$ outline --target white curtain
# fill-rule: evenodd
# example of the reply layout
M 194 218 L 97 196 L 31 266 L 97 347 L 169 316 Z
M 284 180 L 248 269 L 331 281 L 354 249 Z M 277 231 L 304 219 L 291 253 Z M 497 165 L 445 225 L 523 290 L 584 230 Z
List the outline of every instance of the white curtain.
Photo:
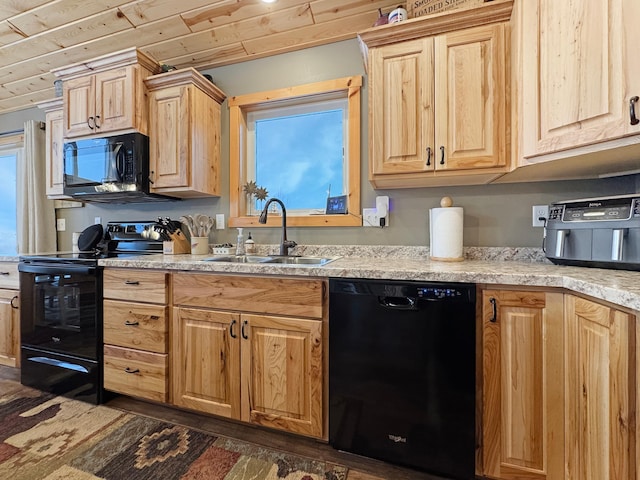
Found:
M 24 129 L 24 156 L 17 169 L 17 208 L 18 250 L 19 254 L 26 254 L 56 252 L 57 248 L 57 239 L 54 201 L 46 198 L 46 175 L 45 132 L 40 126 L 42 122 L 32 121 L 25 122 Z

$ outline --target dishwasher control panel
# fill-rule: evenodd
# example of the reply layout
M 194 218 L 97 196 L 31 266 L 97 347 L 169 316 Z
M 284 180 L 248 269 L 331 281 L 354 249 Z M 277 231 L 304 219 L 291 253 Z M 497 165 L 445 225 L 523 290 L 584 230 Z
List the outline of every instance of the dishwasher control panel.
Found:
M 461 290 L 456 288 L 442 287 L 417 287 L 417 297 L 424 299 L 434 299 L 440 300 L 450 298 L 466 298 L 467 292 L 466 290 Z

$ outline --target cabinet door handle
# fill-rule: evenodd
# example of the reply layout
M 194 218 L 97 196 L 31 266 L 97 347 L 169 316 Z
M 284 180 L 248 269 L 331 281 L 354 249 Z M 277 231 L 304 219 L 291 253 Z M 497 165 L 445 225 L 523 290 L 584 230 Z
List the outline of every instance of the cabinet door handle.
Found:
M 155 172 L 153 171 L 151 171 L 149 177 L 148 176 L 149 182 L 150 184 L 154 184 L 155 182 L 153 181 L 153 177 Z
M 442 146 L 440 148 L 441 153 L 441 157 L 440 164 L 443 165 L 445 164 L 445 148 L 446 147 Z
M 490 318 L 490 322 L 495 323 L 497 322 L 497 310 L 496 299 L 493 297 L 492 296 L 489 300 L 492 306 L 492 317 Z
M 138 285 L 141 283 L 138 281 L 125 280 L 124 284 L 127 285 Z
M 237 323 L 235 319 L 234 319 L 230 322 L 229 331 L 231 338 L 237 338 L 237 336 L 234 332 L 233 330 L 236 323 Z
M 4 272 L 0 272 L 0 275 L 5 276 L 11 275 L 10 274 L 10 272 L 6 272 L 2 271 Z
M 100 118 L 100 116 L 98 115 L 95 116 L 94 124 L 96 129 L 100 128 L 101 126 L 98 122 L 98 121 Z
M 94 130 L 95 128 L 95 120 L 93 116 L 89 116 L 87 120 L 87 125 L 88 125 L 90 129 Z M 91 123 L 93 120 L 94 124 L 92 125 Z
M 16 295 L 14 296 L 13 296 L 10 302 L 10 304 L 13 309 L 17 309 L 19 308 L 18 306 L 14 304 L 14 301 L 18 299 L 18 296 Z
M 426 167 L 431 165 L 431 159 L 432 151 L 431 147 L 427 147 L 426 151 L 427 153 Z
M 138 369 L 131 369 L 130 367 L 126 367 L 125 372 L 129 374 L 133 374 L 140 373 L 140 370 Z
M 640 100 L 640 96 L 632 96 L 629 103 L 630 115 L 630 124 L 633 125 L 637 125 L 640 121 L 636 116 L 635 109 L 635 104 Z
M 247 327 L 248 321 L 246 320 L 242 322 L 241 333 L 243 339 L 248 339 L 248 335 L 247 337 L 245 330 L 246 325 Z
M 125 325 L 128 326 L 138 326 L 139 324 L 140 323 L 136 321 L 136 322 L 125 321 Z

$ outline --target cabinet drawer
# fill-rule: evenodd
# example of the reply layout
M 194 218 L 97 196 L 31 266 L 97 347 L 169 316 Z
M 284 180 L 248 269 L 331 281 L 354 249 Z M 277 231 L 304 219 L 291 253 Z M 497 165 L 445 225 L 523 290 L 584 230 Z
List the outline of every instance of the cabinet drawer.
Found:
M 167 280 L 168 276 L 166 272 L 130 269 L 104 269 L 104 298 L 124 300 L 130 300 L 138 302 L 160 303 L 163 304 L 167 303 Z
M 158 305 L 142 304 L 109 300 L 105 300 L 103 309 L 104 315 L 104 343 L 150 351 L 158 353 L 167 353 L 168 324 L 167 319 L 167 307 Z
M 104 388 L 111 391 L 142 398 L 163 402 L 168 402 L 168 355 L 146 352 L 139 350 L 123 348 L 109 345 L 104 345 Z
M 0 288 L 13 289 L 19 289 L 19 284 L 18 263 L 10 262 L 0 262 Z
M 173 285 L 173 305 L 192 306 L 260 313 L 317 318 L 322 318 L 325 293 L 325 279 L 298 279 L 271 277 L 259 277 L 182 273 L 174 274 Z

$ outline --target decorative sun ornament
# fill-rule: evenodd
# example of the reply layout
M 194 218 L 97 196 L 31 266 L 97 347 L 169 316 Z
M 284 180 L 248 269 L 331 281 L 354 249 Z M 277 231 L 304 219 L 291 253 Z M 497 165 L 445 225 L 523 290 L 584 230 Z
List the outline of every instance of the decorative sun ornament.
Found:
M 257 200 L 262 201 L 266 200 L 268 193 L 267 189 L 263 187 L 258 187 L 255 192 L 254 195 Z

